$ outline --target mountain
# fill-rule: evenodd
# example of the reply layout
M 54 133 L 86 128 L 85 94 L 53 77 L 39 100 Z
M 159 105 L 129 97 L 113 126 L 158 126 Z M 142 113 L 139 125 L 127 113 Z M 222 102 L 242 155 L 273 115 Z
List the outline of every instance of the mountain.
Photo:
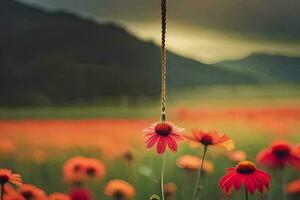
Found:
M 89 19 L 84 19 L 72 14 L 61 12 L 51 12 L 20 3 L 13 0 L 0 0 L 0 91 L 0 105 L 57 104 L 72 102 L 91 102 L 110 96 L 120 97 L 125 95 L 133 98 L 143 95 L 153 96 L 159 94 L 160 86 L 160 48 L 151 42 L 143 41 L 130 34 L 125 28 L 113 23 L 99 24 Z M 172 88 L 176 87 L 215 84 L 257 84 L 262 80 L 252 66 L 246 67 L 252 72 L 248 73 L 247 69 L 243 69 L 243 62 L 227 67 L 229 62 L 219 63 L 215 65 L 209 65 L 168 52 L 168 86 Z
M 47 104 L 77 101 L 92 101 L 100 99 L 106 96 L 119 96 L 158 95 L 160 88 L 160 48 L 151 42 L 142 41 L 127 32 L 124 28 L 112 23 L 102 24 L 70 14 L 62 12 L 51 12 L 32 7 L 12 0 L 0 0 L 0 27 L 6 27 L 0 31 L 0 91 L 0 104 L 6 105 L 11 104 Z M 168 52 L 168 82 L 170 87 L 190 86 L 202 84 L 215 84 L 256 83 L 256 78 L 246 74 L 240 75 L 240 73 L 225 69 L 217 68 Z
M 258 83 L 300 83 L 300 57 L 291 57 L 276 55 L 254 54 L 242 59 L 238 60 L 225 61 L 215 64 L 216 65 L 223 69 L 231 70 L 243 74 L 251 75 L 257 77 Z

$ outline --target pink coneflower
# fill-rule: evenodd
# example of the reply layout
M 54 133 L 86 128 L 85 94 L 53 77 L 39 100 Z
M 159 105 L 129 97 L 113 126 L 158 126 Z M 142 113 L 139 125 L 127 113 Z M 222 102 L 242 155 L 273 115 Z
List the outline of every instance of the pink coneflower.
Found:
M 276 168 L 283 168 L 287 166 L 288 164 L 299 170 L 300 170 L 300 155 L 297 155 L 296 151 L 295 150 L 291 145 L 291 144 L 286 141 L 276 141 L 271 144 L 269 148 L 265 149 L 264 149 L 258 154 L 257 159 L 258 163 L 271 167 Z
M 192 132 L 193 136 L 184 136 L 193 142 L 200 144 L 204 147 L 201 163 L 201 164 L 194 189 L 193 200 L 197 200 L 200 190 L 200 179 L 203 172 L 203 170 L 205 159 L 206 153 L 209 146 L 222 146 L 229 150 L 234 148 L 234 144 L 232 140 L 227 136 L 223 134 L 221 135 L 214 131 L 209 131 L 193 130 Z
M 251 195 L 252 194 L 257 190 L 262 193 L 264 189 L 268 190 L 270 183 L 270 179 L 271 179 L 269 174 L 257 168 L 256 168 L 255 164 L 249 161 L 242 161 L 234 168 L 229 168 L 227 169 L 228 173 L 220 179 L 219 184 L 219 185 L 224 191 L 228 193 L 232 188 L 234 188 L 239 191 L 243 183 L 246 189 L 246 199 L 248 199 L 248 193 L 249 191 Z
M 230 150 L 233 149 L 234 145 L 233 142 L 227 135 L 223 134 L 219 134 L 215 131 L 206 131 L 196 130 L 196 129 L 192 131 L 192 136 L 185 136 L 185 137 L 193 142 L 201 144 L 206 147 L 211 146 L 216 146 L 214 145 L 222 146 Z
M 169 122 L 159 122 L 154 124 L 150 127 L 144 130 L 146 139 L 146 144 L 148 149 L 149 148 L 153 147 L 156 143 L 156 149 L 158 154 L 163 154 L 166 150 L 167 145 L 171 151 L 176 152 L 177 150 L 177 141 L 183 140 L 183 137 L 179 134 L 183 129 L 178 127 L 173 124 Z

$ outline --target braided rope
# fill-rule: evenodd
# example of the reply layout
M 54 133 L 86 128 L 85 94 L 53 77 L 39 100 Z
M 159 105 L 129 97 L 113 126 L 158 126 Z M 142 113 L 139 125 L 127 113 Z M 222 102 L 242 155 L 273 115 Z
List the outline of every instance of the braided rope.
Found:
M 162 117 L 162 121 L 165 121 L 166 119 L 166 59 L 166 38 L 167 18 L 166 20 L 167 14 L 167 8 L 166 1 L 168 0 L 161 0 L 161 26 L 162 30 L 161 34 L 161 62 L 162 68 L 161 73 L 161 107 Z

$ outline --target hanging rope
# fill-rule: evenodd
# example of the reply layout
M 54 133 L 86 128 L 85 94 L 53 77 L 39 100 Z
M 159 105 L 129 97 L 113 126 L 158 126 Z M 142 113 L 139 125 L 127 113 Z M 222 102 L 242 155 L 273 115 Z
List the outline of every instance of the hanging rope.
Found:
M 167 8 L 166 1 L 168 0 L 161 0 L 161 26 L 162 30 L 161 34 L 161 62 L 162 68 L 161 73 L 161 110 L 162 114 L 161 118 L 163 122 L 164 121 L 166 120 L 166 31 L 167 19 L 166 21 L 167 13 Z

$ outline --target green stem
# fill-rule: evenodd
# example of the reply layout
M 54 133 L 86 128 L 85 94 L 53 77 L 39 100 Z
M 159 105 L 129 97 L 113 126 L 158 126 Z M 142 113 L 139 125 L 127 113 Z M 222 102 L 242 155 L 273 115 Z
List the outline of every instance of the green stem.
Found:
M 282 170 L 282 199 L 285 200 L 286 200 L 285 190 L 286 176 L 286 171 L 284 167 Z
M 1 194 L 1 200 L 3 200 L 4 194 L 4 184 L 1 184 L 1 192 L 0 190 Z
M 183 174 L 182 189 L 182 200 L 185 200 L 185 190 L 186 180 L 188 175 L 186 171 L 184 169 Z
M 245 188 L 245 200 L 248 200 L 248 191 L 246 187 Z
M 162 163 L 161 179 L 161 190 L 162 200 L 164 200 L 164 178 L 165 164 L 165 154 L 163 154 Z
M 203 167 L 204 163 L 207 150 L 207 145 L 205 145 L 204 148 L 202 159 L 201 166 L 198 174 L 197 179 L 194 190 L 193 196 L 193 200 L 197 200 L 198 194 L 199 196 L 200 186 L 200 179 L 202 175 L 203 171 Z

